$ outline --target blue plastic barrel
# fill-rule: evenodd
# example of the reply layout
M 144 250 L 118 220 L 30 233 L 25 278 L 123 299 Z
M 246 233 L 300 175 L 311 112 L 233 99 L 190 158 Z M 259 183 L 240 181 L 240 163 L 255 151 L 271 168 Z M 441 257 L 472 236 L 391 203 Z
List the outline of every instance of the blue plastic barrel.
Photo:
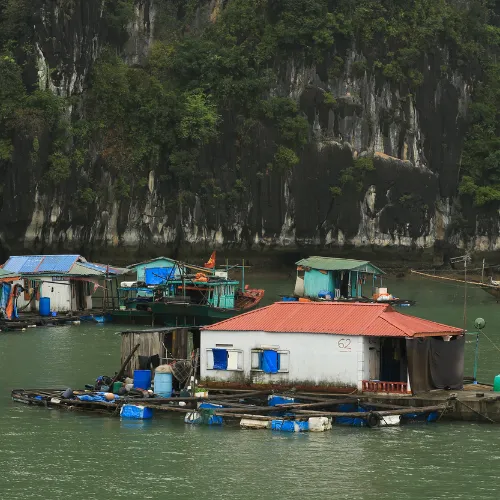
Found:
M 138 389 L 149 390 L 151 383 L 151 370 L 134 370 L 134 388 Z
M 50 316 L 50 298 L 48 297 L 41 297 L 39 301 L 39 312 L 40 316 Z
M 173 382 L 172 373 L 156 373 L 154 379 L 154 393 L 163 397 L 171 397 L 172 393 L 172 384 Z

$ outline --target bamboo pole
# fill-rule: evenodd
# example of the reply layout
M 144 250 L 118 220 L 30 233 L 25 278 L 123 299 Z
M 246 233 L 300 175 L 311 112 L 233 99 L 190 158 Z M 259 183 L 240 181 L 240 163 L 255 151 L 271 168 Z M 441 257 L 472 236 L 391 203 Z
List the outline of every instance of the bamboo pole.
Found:
M 461 283 L 463 284 L 464 282 L 468 284 L 484 287 L 497 288 L 496 286 L 490 285 L 486 283 L 482 283 L 474 281 L 469 281 L 461 280 L 453 278 L 449 278 L 442 276 L 437 276 L 429 274 L 416 271 L 412 269 L 410 272 L 421 276 L 428 277 L 433 279 L 437 279 L 455 282 Z

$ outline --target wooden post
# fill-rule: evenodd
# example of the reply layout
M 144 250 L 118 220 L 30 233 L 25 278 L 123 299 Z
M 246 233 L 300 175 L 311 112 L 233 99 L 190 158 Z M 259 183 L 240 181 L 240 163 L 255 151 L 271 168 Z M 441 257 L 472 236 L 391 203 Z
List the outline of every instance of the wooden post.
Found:
M 112 302 L 112 310 L 115 310 L 115 298 L 113 290 L 113 281 L 115 282 L 115 290 L 117 291 L 118 289 L 117 278 L 114 278 L 114 280 L 111 281 Z
M 243 259 L 242 262 L 242 289 L 244 292 L 245 288 L 245 259 Z

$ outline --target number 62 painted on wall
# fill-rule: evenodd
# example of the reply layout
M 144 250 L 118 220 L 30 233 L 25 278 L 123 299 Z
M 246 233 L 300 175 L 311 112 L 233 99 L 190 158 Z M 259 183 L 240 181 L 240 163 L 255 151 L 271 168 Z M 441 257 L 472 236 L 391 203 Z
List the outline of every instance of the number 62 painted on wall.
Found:
M 346 351 L 350 351 L 351 349 L 350 344 L 351 346 L 351 340 L 349 339 L 341 338 L 338 342 L 338 347 L 342 350 Z

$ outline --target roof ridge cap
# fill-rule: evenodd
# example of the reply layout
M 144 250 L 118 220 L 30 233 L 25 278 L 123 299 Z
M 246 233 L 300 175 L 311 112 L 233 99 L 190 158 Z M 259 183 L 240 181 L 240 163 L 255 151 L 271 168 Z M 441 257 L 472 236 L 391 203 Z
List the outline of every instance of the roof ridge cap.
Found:
M 390 306 L 389 304 L 377 303 L 369 303 L 369 305 L 385 306 L 384 307 L 384 309 L 380 311 L 378 315 L 376 316 L 368 323 L 365 326 L 361 331 L 366 332 L 369 328 L 376 320 L 380 318 L 383 313 L 387 311 L 387 309 L 391 307 Z
M 405 335 L 409 336 L 413 336 L 413 334 L 411 334 L 403 327 L 396 321 L 396 322 L 392 321 L 393 319 L 394 318 L 389 318 L 384 315 L 387 313 L 396 313 L 399 315 L 403 314 L 391 308 L 390 309 L 382 311 L 381 315 L 379 316 L 380 318 L 399 330 L 405 333 Z M 415 316 L 411 316 L 411 318 L 416 318 Z

